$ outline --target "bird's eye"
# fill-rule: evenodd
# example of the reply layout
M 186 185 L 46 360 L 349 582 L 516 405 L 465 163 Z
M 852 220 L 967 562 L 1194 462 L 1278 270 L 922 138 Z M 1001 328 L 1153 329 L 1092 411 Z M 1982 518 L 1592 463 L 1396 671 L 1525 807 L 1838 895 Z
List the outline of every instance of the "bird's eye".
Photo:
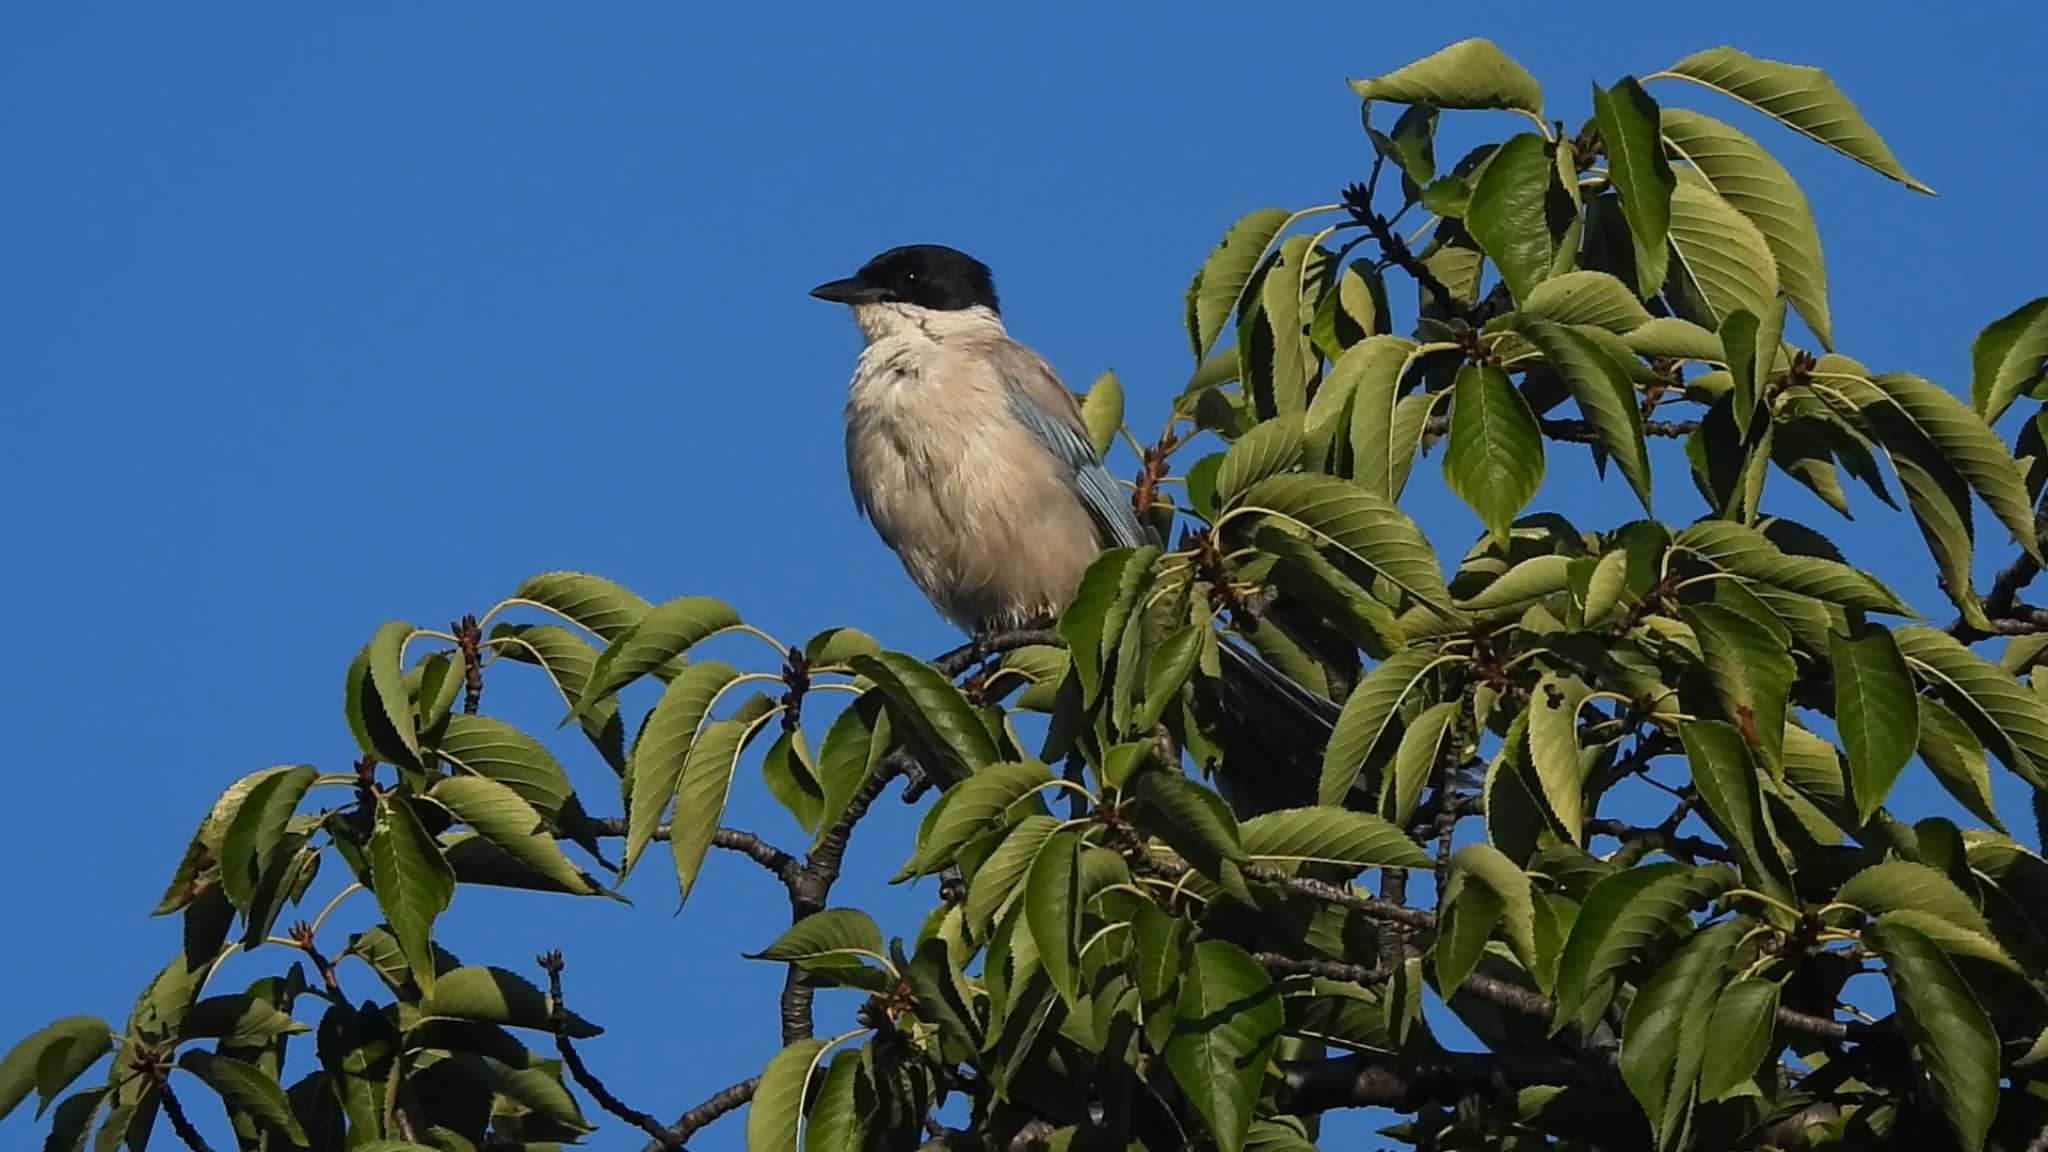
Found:
M 914 284 L 919 282 L 920 278 L 919 273 L 913 270 L 903 272 L 903 281 L 907 284 Z

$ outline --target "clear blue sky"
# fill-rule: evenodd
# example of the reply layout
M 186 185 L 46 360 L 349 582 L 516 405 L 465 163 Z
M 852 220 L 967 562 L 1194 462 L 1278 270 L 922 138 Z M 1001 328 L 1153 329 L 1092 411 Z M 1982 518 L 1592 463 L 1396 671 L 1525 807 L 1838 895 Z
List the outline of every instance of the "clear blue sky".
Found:
M 490 605 L 530 572 L 567 566 L 610 574 L 650 597 L 721 594 L 780 637 L 852 622 L 914 653 L 954 644 L 852 510 L 841 466 L 839 408 L 857 338 L 847 317 L 804 292 L 890 244 L 934 240 L 969 249 L 995 266 L 1011 326 L 1078 385 L 1114 367 L 1147 429 L 1188 373 L 1180 293 L 1225 224 L 1249 208 L 1324 203 L 1370 159 L 1344 79 L 1385 70 L 1468 34 L 1490 34 L 1544 81 L 1553 112 L 1577 127 L 1588 88 L 1720 42 L 1827 67 L 1939 199 L 1917 197 L 1786 133 L 1755 128 L 1804 182 L 1822 225 L 1840 348 L 1870 363 L 1965 384 L 1968 340 L 1984 322 L 2048 288 L 2039 59 L 2048 13 L 2033 4 L 1972 5 L 1935 17 L 1913 4 L 1732 4 L 1695 16 L 1683 8 L 1507 5 L 1453 25 L 1398 5 L 1343 4 L 1289 18 L 1240 6 L 962 6 L 566 5 L 130 6 L 11 6 L 0 18 L 0 427 L 13 658 L 0 665 L 12 808 L 0 871 L 12 878 L 0 1046 L 66 1011 L 123 1018 L 133 994 L 177 945 L 174 925 L 146 918 L 192 828 L 224 783 L 274 762 L 341 768 L 354 753 L 340 717 L 342 668 L 379 621 L 396 616 L 433 626 Z M 679 918 L 659 853 L 629 887 L 635 907 L 463 890 L 441 935 L 462 956 L 527 969 L 536 951 L 566 948 L 571 1002 L 611 1031 L 586 1051 L 621 1094 L 664 1117 L 757 1068 L 774 1049 L 774 967 L 741 961 L 785 922 L 780 890 L 749 864 L 718 856 Z M 531 677 L 494 676 L 485 704 L 553 738 L 596 811 L 612 811 L 610 774 L 554 721 Z M 1911 524 L 1868 501 L 1846 541 L 1918 602 L 1939 606 Z M 870 900 L 901 855 L 910 815 L 892 799 L 857 840 L 844 897 Z M 1588 496 L 1581 466 L 1557 463 L 1542 501 L 1599 528 L 1626 514 L 1617 489 Z M 1411 506 L 1448 554 L 1462 553 L 1477 524 L 1443 496 L 1429 460 Z M 785 840 L 792 827 L 744 770 L 729 821 Z M 1663 453 L 1667 517 L 1694 514 L 1674 453 Z M 883 900 L 906 936 L 922 892 Z M 699 1138 L 702 1149 L 739 1147 L 736 1119 Z M 28 1146 L 29 1119 L 0 1123 L 0 1145 Z

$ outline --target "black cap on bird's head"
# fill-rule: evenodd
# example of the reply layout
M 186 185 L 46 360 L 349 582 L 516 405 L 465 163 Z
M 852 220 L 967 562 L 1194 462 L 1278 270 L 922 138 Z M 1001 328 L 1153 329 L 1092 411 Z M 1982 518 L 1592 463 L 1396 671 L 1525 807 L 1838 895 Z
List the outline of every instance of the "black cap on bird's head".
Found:
M 869 260 L 854 276 L 820 285 L 809 294 L 820 299 L 847 304 L 899 303 L 939 311 L 957 311 L 978 306 L 999 313 L 998 301 L 989 268 L 966 253 L 941 245 L 921 244 L 893 248 Z

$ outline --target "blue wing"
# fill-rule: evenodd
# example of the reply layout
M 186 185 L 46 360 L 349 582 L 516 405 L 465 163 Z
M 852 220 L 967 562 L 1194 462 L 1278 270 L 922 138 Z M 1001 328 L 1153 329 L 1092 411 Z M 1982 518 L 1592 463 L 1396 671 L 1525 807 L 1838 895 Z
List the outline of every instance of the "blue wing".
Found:
M 1049 369 L 1040 365 L 1014 366 L 1004 362 L 1002 375 L 1009 391 L 1009 406 L 1014 416 L 1070 471 L 1070 484 L 1102 532 L 1106 547 L 1136 547 L 1148 542 L 1146 535 L 1127 497 L 1099 460 L 1073 408 L 1073 400 Z M 1069 409 L 1065 414 L 1049 410 L 1034 393 L 1054 391 Z M 1023 378 L 1034 367 L 1036 380 Z

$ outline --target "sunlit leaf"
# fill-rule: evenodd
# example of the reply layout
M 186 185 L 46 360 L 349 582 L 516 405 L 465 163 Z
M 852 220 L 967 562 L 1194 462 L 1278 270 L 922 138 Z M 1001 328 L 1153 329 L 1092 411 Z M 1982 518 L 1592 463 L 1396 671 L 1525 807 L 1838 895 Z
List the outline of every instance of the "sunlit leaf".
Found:
M 1365 80 L 1350 80 L 1350 87 L 1363 99 L 1430 105 L 1446 109 L 1514 109 L 1541 115 L 1542 93 L 1534 77 L 1487 39 L 1465 39 L 1387 74 Z
M 1608 90 L 1593 88 L 1593 108 L 1609 164 L 1609 177 L 1616 190 L 1633 240 L 1640 297 L 1653 297 L 1663 285 L 1668 259 L 1667 237 L 1671 218 L 1671 203 L 1675 180 L 1660 140 L 1660 109 L 1633 77 L 1625 77 Z
M 1473 510 L 1496 540 L 1505 545 L 1512 522 L 1540 487 L 1544 473 L 1544 449 L 1540 428 L 1526 400 L 1500 368 L 1467 366 L 1460 370 L 1454 390 L 1450 422 L 1450 439 L 1442 460 L 1446 485 Z

